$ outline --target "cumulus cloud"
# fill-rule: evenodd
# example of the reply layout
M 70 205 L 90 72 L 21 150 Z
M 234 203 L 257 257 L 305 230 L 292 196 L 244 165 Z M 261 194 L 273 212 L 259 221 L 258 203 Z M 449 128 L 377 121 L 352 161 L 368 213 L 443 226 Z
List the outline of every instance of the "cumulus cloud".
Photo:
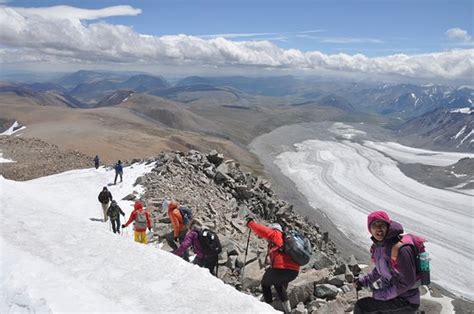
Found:
M 447 36 L 449 38 L 453 40 L 460 40 L 466 42 L 467 42 L 471 41 L 472 37 L 469 35 L 467 31 L 456 27 L 457 28 L 452 28 L 446 31 L 445 33 Z
M 399 54 L 385 57 L 371 58 L 361 54 L 350 55 L 343 53 L 330 55 L 317 51 L 304 52 L 296 49 L 283 49 L 266 40 L 250 41 L 234 41 L 222 37 L 212 38 L 203 38 L 181 34 L 160 37 L 140 34 L 129 27 L 102 22 L 87 24 L 80 20 L 120 14 L 110 8 L 99 10 L 87 10 L 87 14 L 72 10 L 71 17 L 58 19 L 52 18 L 47 14 L 31 14 L 13 7 L 0 7 L 0 60 L 5 63 L 23 62 L 74 62 L 102 64 L 106 63 L 170 65 L 179 66 L 239 67 L 244 66 L 294 70 L 343 72 L 386 75 L 391 74 L 407 76 L 411 78 L 471 80 L 474 69 L 474 49 L 461 49 L 437 53 L 411 55 Z M 127 12 L 137 12 L 131 7 Z
M 38 16 L 48 19 L 68 19 L 91 20 L 114 16 L 124 16 L 128 15 L 133 16 L 137 15 L 141 13 L 141 9 L 137 9 L 127 5 L 114 6 L 101 9 L 85 9 L 62 5 L 60 6 L 33 8 L 27 8 L 15 7 L 14 10 L 25 17 Z

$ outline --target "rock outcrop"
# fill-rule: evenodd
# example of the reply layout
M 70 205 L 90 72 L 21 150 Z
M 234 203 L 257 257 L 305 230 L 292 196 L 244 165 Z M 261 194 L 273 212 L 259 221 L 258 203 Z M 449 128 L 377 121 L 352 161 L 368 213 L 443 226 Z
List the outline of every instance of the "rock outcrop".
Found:
M 246 258 L 245 249 L 249 234 L 243 218 L 248 212 L 254 213 L 260 223 L 278 222 L 285 228 L 298 229 L 311 241 L 314 252 L 310 263 L 303 268 L 298 278 L 291 283 L 288 290 L 292 307 L 297 311 L 312 313 L 316 311 L 349 310 L 356 296 L 349 282 L 354 276 L 346 263 L 327 234 L 321 232 L 319 226 L 313 223 L 296 213 L 292 205 L 278 198 L 272 190 L 270 182 L 242 170 L 237 162 L 224 159 L 222 155 L 214 151 L 206 155 L 196 151 L 190 151 L 186 153 L 179 152 L 162 153 L 154 158 L 150 158 L 145 161 L 156 164 L 152 172 L 137 180 L 137 184 L 141 184 L 146 188 L 141 198 L 152 215 L 154 222 L 154 236 L 152 241 L 164 242 L 165 233 L 172 231 L 166 211 L 161 208 L 163 199 L 175 199 L 181 204 L 192 209 L 196 218 L 218 233 L 223 247 L 219 260 L 218 278 L 242 291 L 257 296 L 261 294 L 260 281 L 265 270 L 267 249 L 267 242 L 258 238 L 252 233 L 250 237 L 250 243 Z M 172 250 L 164 244 L 163 249 Z

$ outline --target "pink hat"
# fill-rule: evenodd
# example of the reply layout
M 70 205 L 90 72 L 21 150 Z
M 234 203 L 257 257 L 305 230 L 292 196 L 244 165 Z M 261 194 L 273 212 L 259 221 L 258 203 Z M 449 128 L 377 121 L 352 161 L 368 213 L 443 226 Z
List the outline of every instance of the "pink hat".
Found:
M 389 224 L 391 223 L 391 221 L 388 215 L 385 211 L 374 211 L 368 215 L 367 224 L 367 226 L 370 233 L 370 227 L 372 223 L 379 220 L 384 221 Z

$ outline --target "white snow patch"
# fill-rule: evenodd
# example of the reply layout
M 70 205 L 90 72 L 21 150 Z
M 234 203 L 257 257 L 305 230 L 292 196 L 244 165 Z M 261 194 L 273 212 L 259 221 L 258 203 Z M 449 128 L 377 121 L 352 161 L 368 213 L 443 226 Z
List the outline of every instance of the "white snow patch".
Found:
M 471 114 L 473 111 L 474 113 L 474 108 L 467 107 L 465 108 L 455 109 L 450 111 L 450 113 L 454 113 Z
M 462 135 L 467 127 L 466 124 L 453 138 L 453 139 L 457 139 L 460 135 Z
M 452 304 L 453 299 L 446 296 L 437 297 L 433 297 L 430 292 L 428 292 L 421 296 L 421 300 L 422 299 L 434 302 L 441 304 L 442 308 L 440 312 L 440 314 L 450 314 L 454 313 L 454 307 Z
M 388 155 L 398 161 L 405 163 L 420 163 L 428 165 L 441 166 L 447 166 L 455 163 L 460 159 L 467 157 L 474 158 L 474 154 L 468 153 L 440 152 L 421 149 L 406 146 L 393 142 L 380 142 L 364 141 L 364 146 L 378 151 Z
M 25 126 L 21 126 L 20 128 L 16 129 L 14 129 L 21 125 L 16 121 L 15 121 L 11 127 L 2 133 L 0 135 L 13 135 L 13 134 L 22 130 L 26 128 Z
M 457 178 L 465 177 L 468 175 L 466 174 L 456 174 L 455 172 L 451 171 L 449 172 Z
M 270 306 L 236 290 L 210 274 L 208 270 L 191 264 L 176 256 L 151 245 L 147 246 L 133 242 L 131 227 L 127 228 L 122 236 L 111 233 L 109 224 L 89 219 L 102 217 L 102 210 L 97 198 L 98 193 L 114 179 L 114 171 L 102 168 L 75 170 L 24 182 L 17 182 L 0 178 L 0 197 L 2 226 L 0 230 L 0 287 L 0 313 L 64 313 L 68 312 L 83 313 L 211 313 L 264 313 L 275 312 Z M 132 209 L 132 202 L 120 200 L 134 190 L 133 184 L 138 176 L 150 171 L 153 165 L 135 164 L 124 169 L 124 183 L 109 186 L 110 191 L 128 217 Z
M 364 135 L 367 133 L 366 132 L 356 129 L 353 126 L 345 124 L 340 122 L 336 122 L 330 127 L 329 131 L 342 137 L 346 139 L 352 139 L 358 135 Z
M 474 130 L 472 130 L 467 134 L 469 135 L 467 135 L 460 141 L 460 145 L 464 143 L 463 142 L 471 136 L 474 132 Z
M 130 97 L 126 97 L 126 98 L 122 100 L 122 102 L 126 102 L 129 98 Z
M 4 158 L 3 159 L 3 154 L 4 153 L 0 152 L 0 163 L 9 163 L 16 162 L 16 161 Z
M 416 99 L 416 95 L 413 93 L 411 93 L 411 97 L 414 99 Z

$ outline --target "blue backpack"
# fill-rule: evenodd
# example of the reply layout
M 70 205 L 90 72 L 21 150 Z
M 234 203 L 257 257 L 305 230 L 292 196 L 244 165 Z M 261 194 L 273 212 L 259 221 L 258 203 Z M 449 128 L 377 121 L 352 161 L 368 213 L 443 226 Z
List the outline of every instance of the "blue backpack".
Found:
M 193 214 L 191 210 L 192 209 L 185 208 L 187 207 L 180 206 L 179 209 L 180 212 L 183 220 L 183 222 L 185 225 L 189 225 L 189 224 L 193 218 Z

